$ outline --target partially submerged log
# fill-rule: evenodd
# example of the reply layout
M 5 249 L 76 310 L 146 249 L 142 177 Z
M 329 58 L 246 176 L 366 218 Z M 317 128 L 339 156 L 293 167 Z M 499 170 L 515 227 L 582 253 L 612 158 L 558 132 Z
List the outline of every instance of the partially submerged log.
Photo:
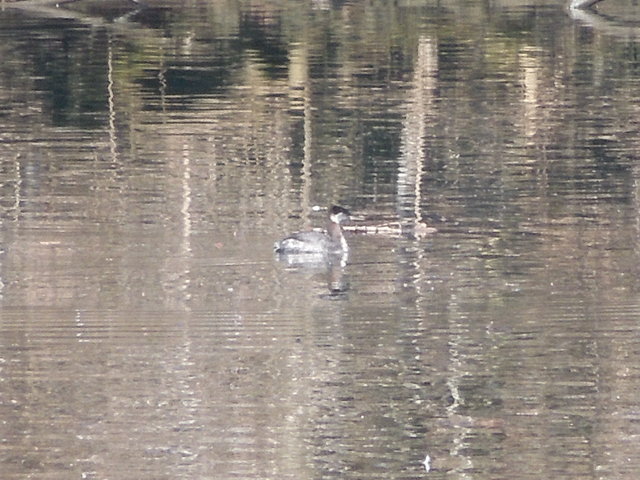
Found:
M 572 9 L 587 9 L 598 3 L 603 0 L 570 0 L 570 5 L 568 6 Z
M 398 236 L 402 234 L 402 228 L 399 222 L 390 222 L 390 223 L 366 225 L 365 224 L 347 225 L 343 225 L 342 228 L 347 231 L 359 234 L 372 234 L 377 235 Z
M 345 230 L 357 234 L 378 235 L 395 237 L 405 235 L 420 238 L 437 232 L 437 229 L 429 226 L 423 222 L 418 222 L 414 224 L 403 225 L 399 222 L 387 222 L 383 223 L 367 224 L 344 225 L 341 227 Z
M 80 4 L 88 3 L 81 0 L 23 0 L 8 2 L 4 2 L 0 0 L 0 8 L 7 9 L 16 9 L 20 10 L 44 17 L 74 20 L 93 26 L 101 26 L 112 23 L 99 15 L 86 12 L 81 9 L 67 8 L 66 7 L 76 3 Z M 104 6 L 103 10 L 110 7 L 123 10 L 127 13 L 122 13 L 122 19 L 129 13 L 141 10 L 146 7 L 138 0 L 116 0 L 108 2 L 106 1 L 99 5 Z

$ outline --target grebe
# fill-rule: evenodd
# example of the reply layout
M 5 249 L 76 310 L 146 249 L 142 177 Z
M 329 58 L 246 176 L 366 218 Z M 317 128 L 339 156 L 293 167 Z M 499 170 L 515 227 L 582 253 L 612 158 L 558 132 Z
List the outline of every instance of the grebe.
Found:
M 275 252 L 283 254 L 346 254 L 348 251 L 348 245 L 341 227 L 341 223 L 349 220 L 351 216 L 350 212 L 345 208 L 338 206 L 332 206 L 329 210 L 328 223 L 326 232 L 314 231 L 310 231 L 298 232 L 291 235 L 274 244 L 274 248 Z

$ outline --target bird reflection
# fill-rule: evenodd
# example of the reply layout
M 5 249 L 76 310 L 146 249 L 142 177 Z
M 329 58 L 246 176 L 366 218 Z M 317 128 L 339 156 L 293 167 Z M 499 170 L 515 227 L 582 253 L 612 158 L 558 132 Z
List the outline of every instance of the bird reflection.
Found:
M 293 254 L 281 253 L 276 252 L 276 258 L 285 265 L 299 269 L 316 270 L 324 270 L 326 274 L 327 286 L 330 297 L 336 296 L 337 297 L 345 295 L 349 287 L 345 275 L 345 271 L 348 258 L 348 253 L 327 254 L 317 253 L 297 253 Z

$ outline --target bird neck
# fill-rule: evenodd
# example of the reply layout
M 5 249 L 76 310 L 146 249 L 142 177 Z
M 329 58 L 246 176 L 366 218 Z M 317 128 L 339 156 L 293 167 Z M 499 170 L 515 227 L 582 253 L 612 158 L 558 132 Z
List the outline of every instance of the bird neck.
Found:
M 331 221 L 328 225 L 327 229 L 328 233 L 332 240 L 337 241 L 339 241 L 342 236 L 342 232 L 341 228 L 339 224 Z
M 329 222 L 327 229 L 328 235 L 330 236 L 331 240 L 335 242 L 340 243 L 342 250 L 346 252 L 348 250 L 348 246 L 345 238 L 344 238 L 340 224 L 333 222 Z

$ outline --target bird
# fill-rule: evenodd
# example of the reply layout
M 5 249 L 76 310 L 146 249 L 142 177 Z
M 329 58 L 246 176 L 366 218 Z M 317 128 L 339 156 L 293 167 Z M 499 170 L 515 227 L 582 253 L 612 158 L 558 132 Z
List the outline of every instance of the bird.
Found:
M 340 206 L 335 205 L 328 209 L 328 222 L 326 231 L 306 231 L 293 233 L 274 244 L 274 252 L 281 254 L 346 254 L 349 248 L 342 229 L 341 224 L 350 220 L 351 214 L 348 210 Z

